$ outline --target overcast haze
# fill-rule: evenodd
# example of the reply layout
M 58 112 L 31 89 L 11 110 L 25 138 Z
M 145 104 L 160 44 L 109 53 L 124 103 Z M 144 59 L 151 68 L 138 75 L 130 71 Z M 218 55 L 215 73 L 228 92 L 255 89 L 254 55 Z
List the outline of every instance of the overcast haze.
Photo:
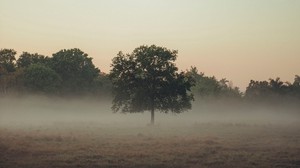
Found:
M 191 66 L 195 66 L 207 75 L 214 75 L 219 79 L 225 77 L 244 90 L 250 79 L 263 80 L 279 76 L 284 81 L 293 81 L 294 76 L 300 72 L 300 1 L 296 0 L 225 0 L 212 0 L 206 1 L 196 0 L 82 0 L 0 0 L 0 48 L 14 48 L 20 55 L 22 51 L 35 52 L 49 56 L 63 48 L 79 48 L 94 58 L 94 63 L 102 71 L 108 73 L 110 68 L 111 59 L 121 50 L 126 53 L 143 44 L 149 45 L 154 44 L 179 51 L 177 64 L 182 71 Z

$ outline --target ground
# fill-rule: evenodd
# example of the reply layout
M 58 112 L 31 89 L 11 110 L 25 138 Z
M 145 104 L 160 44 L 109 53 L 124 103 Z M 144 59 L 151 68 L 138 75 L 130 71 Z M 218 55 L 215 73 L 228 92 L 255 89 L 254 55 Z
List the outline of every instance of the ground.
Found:
M 50 167 L 61 168 L 74 168 L 78 167 L 86 168 L 109 167 L 160 167 L 164 168 L 169 167 L 256 167 L 300 167 L 300 127 L 296 124 L 284 125 L 262 124 L 225 123 L 193 123 L 189 125 L 181 125 L 165 126 L 161 125 L 151 126 L 133 126 L 111 125 L 103 125 L 96 123 L 71 123 L 60 122 L 46 125 L 29 125 L 22 127 L 0 127 L 0 168 L 46 168 Z

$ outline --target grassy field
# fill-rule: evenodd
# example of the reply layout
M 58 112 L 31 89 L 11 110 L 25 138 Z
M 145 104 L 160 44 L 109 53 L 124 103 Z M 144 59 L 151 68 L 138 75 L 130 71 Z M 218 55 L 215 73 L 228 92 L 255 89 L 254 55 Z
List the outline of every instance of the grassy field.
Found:
M 0 127 L 0 167 L 3 168 L 45 168 L 49 167 L 62 168 L 67 168 L 124 167 L 227 167 L 300 167 L 300 129 L 299 125 L 278 125 L 266 124 L 254 125 L 239 123 L 196 123 L 188 125 L 159 126 L 128 126 L 116 125 L 112 126 L 95 123 L 76 123 L 72 122 L 68 123 L 59 122 L 48 125 L 17 127 Z

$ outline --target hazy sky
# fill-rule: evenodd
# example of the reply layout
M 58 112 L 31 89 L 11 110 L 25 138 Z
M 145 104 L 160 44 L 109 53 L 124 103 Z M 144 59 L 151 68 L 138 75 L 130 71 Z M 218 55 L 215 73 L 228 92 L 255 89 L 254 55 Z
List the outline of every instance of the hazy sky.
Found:
M 149 45 L 154 44 L 178 50 L 179 54 L 177 64 L 182 71 L 192 66 L 196 66 L 199 70 L 210 76 L 214 75 L 219 79 L 225 77 L 244 90 L 251 79 L 262 80 L 279 76 L 284 81 L 293 81 L 295 75 L 300 73 L 300 0 L 160 0 L 0 0 L 0 48 L 14 48 L 20 55 L 22 51 L 35 52 L 49 56 L 63 48 L 79 48 L 94 58 L 94 62 L 103 72 L 109 72 L 111 60 L 120 50 L 126 53 L 143 44 Z

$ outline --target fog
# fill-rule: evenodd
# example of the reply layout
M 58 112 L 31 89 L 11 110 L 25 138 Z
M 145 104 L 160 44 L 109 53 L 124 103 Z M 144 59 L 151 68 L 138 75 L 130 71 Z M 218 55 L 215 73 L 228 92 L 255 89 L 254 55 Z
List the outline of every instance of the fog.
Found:
M 0 126 L 4 128 L 20 127 L 44 125 L 45 126 L 54 126 L 58 124 L 68 127 L 68 124 L 91 124 L 106 127 L 144 127 L 149 126 L 150 120 L 150 112 L 146 111 L 142 113 L 114 113 L 111 109 L 111 99 L 98 99 L 86 97 L 65 98 L 38 96 L 26 96 L 24 97 L 12 97 L 0 99 Z M 196 124 L 209 124 L 220 123 L 224 124 L 267 125 L 294 125 L 300 122 L 300 108 L 296 103 L 292 104 L 277 104 L 261 105 L 250 103 L 232 101 L 212 100 L 195 100 L 191 110 L 178 114 L 169 113 L 167 114 L 156 111 L 155 116 L 155 125 L 160 127 L 175 126 L 192 126 Z
M 150 112 L 130 114 L 113 113 L 111 109 L 111 100 L 85 97 L 70 98 L 35 96 L 0 98 L 0 160 L 0 167 L 31 167 L 42 168 L 61 167 L 65 168 L 82 167 L 201 167 L 261 167 L 299 167 L 299 160 L 300 138 L 299 105 L 294 103 L 267 104 L 232 100 L 198 100 L 194 102 L 192 110 L 179 114 L 167 114 L 155 112 L 155 126 L 150 124 Z

